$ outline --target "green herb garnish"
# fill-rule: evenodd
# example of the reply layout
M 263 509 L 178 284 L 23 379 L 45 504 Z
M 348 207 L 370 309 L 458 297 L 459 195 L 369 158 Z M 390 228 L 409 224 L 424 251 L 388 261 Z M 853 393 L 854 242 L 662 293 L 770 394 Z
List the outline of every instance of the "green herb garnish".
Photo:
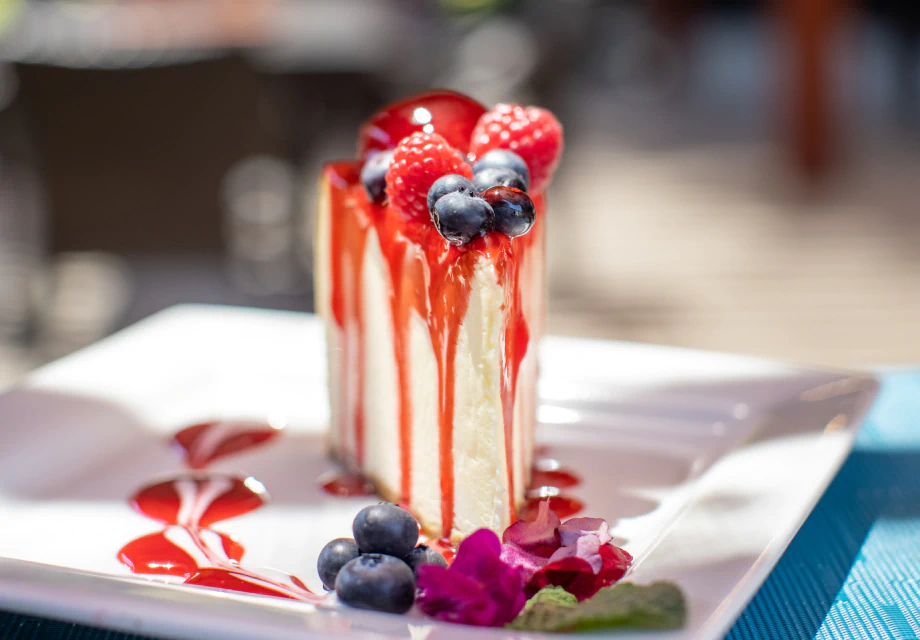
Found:
M 643 586 L 625 583 L 602 589 L 585 602 L 577 603 L 572 595 L 557 587 L 548 587 L 541 590 L 528 601 L 523 612 L 506 627 L 516 630 L 549 632 L 558 631 L 585 631 L 619 629 L 678 629 L 684 625 L 686 616 L 686 604 L 682 592 L 674 583 L 658 582 Z

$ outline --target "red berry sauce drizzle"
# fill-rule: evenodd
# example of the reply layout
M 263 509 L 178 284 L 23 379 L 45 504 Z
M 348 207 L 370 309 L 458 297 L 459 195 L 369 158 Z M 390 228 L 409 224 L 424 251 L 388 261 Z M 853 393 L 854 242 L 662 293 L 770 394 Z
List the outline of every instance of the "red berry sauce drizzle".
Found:
M 118 552 L 118 559 L 135 574 L 151 576 L 171 576 L 183 579 L 185 584 L 293 599 L 313 603 L 323 600 L 325 596 L 314 594 L 296 577 L 265 569 L 251 570 L 240 565 L 245 548 L 232 537 L 210 528 L 213 524 L 254 511 L 267 503 L 268 497 L 264 486 L 253 477 L 242 478 L 218 473 L 196 473 L 183 475 L 143 487 L 130 500 L 131 506 L 141 514 L 162 524 L 161 530 L 131 541 Z M 211 422 L 191 426 L 175 435 L 172 444 L 180 452 L 186 465 L 195 470 L 205 469 L 212 460 L 263 444 L 280 432 L 267 425 L 235 422 Z

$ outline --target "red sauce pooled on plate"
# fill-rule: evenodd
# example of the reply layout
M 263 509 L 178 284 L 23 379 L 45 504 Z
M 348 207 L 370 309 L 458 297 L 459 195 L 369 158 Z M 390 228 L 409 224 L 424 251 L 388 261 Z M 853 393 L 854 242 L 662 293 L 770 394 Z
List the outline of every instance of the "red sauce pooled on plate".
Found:
M 342 497 L 352 497 L 371 496 L 376 494 L 376 490 L 373 484 L 360 474 L 354 474 L 340 473 L 330 477 L 324 477 L 319 480 L 320 486 L 325 492 L 331 495 Z
M 137 512 L 163 525 L 163 529 L 131 541 L 118 552 L 117 558 L 134 573 L 141 575 L 166 575 L 184 579 L 185 584 L 294 599 L 307 602 L 320 602 L 325 596 L 312 594 L 298 578 L 274 571 L 254 571 L 239 565 L 246 549 L 233 537 L 210 528 L 213 524 L 257 510 L 267 503 L 268 496 L 263 485 L 253 477 L 242 478 L 218 473 L 197 473 L 193 475 L 182 475 L 146 486 L 132 496 L 128 502 Z M 278 430 L 246 423 L 203 423 L 181 430 L 173 439 L 188 466 L 198 470 L 220 456 L 241 452 L 260 445 L 275 435 Z
M 231 421 L 211 421 L 190 426 L 176 433 L 172 440 L 172 444 L 182 457 L 186 465 L 194 469 L 203 469 L 216 459 L 252 448 L 268 441 L 277 436 L 282 431 L 263 423 Z

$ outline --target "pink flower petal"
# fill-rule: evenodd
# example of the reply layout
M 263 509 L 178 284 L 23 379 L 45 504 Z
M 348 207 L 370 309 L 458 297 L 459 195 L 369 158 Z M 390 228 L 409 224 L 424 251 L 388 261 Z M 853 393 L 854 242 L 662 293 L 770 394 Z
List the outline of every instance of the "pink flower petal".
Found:
M 598 552 L 602 565 L 599 571 L 595 572 L 587 560 L 574 555 L 559 558 L 550 562 L 534 574 L 527 586 L 527 591 L 530 596 L 546 586 L 559 586 L 576 596 L 579 601 L 592 597 L 601 588 L 609 586 L 622 578 L 632 561 L 629 553 L 608 543 L 601 546 Z
M 531 553 L 511 544 L 502 545 L 501 560 L 510 566 L 519 568 L 522 572 L 525 583 L 529 580 L 535 572 L 547 564 L 548 559 L 542 556 Z
M 598 535 L 592 534 L 588 534 L 580 537 L 572 544 L 562 547 L 553 554 L 549 559 L 549 563 L 568 557 L 577 557 L 587 561 L 595 575 L 601 571 L 603 564 L 603 560 L 599 553 L 599 550 L 602 544 Z
M 571 545 L 580 537 L 587 534 L 594 534 L 598 536 L 600 540 L 600 544 L 605 544 L 611 541 L 612 537 L 609 534 L 609 528 L 608 524 L 605 520 L 598 518 L 587 518 L 583 517 L 570 519 L 560 525 L 557 530 L 561 545 Z
M 488 569 L 501 554 L 501 544 L 496 535 L 492 531 L 485 529 L 479 529 L 462 541 L 451 566 L 459 573 L 479 579 L 488 578 L 482 572 Z
M 526 602 L 522 569 L 501 561 L 502 545 L 493 531 L 482 529 L 475 532 L 463 541 L 451 566 L 447 568 L 434 565 L 422 565 L 418 570 L 418 582 L 419 594 L 416 601 L 423 613 L 440 620 L 482 626 L 503 626 L 516 617 Z
M 550 508 L 549 501 L 545 500 L 540 503 L 537 518 L 533 521 L 519 520 L 506 529 L 501 540 L 506 544 L 512 544 L 529 553 L 548 558 L 560 546 L 556 534 L 556 529 L 561 525 L 558 516 Z
M 428 616 L 444 621 L 481 626 L 489 626 L 497 617 L 498 604 L 490 598 L 484 585 L 478 581 L 462 574 L 451 575 L 450 568 L 433 565 L 422 565 L 419 569 L 418 585 L 419 591 L 417 603 L 422 611 Z

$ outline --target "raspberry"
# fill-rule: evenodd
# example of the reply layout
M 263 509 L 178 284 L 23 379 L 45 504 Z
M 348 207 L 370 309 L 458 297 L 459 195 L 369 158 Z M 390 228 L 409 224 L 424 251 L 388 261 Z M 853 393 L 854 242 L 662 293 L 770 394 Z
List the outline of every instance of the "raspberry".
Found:
M 448 174 L 458 174 L 468 179 L 472 179 L 472 171 L 460 152 L 448 144 L 444 138 L 437 134 L 413 133 L 401 141 L 395 149 L 392 161 L 386 174 L 386 191 L 391 205 L 412 218 L 426 221 L 430 217 L 427 205 L 427 194 L 433 183 L 439 178 Z
M 562 126 L 551 112 L 537 107 L 527 107 L 511 104 L 500 104 L 481 116 L 473 132 L 471 142 L 471 155 L 478 157 L 493 149 L 509 149 L 520 155 L 528 165 L 531 181 L 531 191 L 540 192 L 547 186 L 558 163 L 563 146 L 563 137 Z

